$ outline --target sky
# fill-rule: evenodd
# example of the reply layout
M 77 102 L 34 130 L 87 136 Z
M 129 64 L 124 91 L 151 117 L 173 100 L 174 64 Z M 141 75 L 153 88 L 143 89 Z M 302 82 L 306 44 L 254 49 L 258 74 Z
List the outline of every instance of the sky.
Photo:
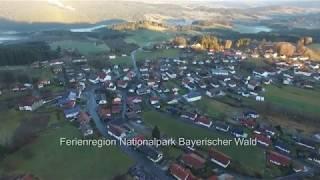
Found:
M 224 2 L 229 4 L 229 5 L 233 3 L 237 7 L 241 8 L 241 6 L 246 7 L 256 7 L 261 6 L 272 5 L 285 4 L 289 2 L 299 2 L 299 0 L 38 0 L 34 0 L 37 1 L 46 1 L 49 5 L 53 6 L 70 11 L 76 11 L 76 8 L 72 7 L 69 3 L 72 1 L 72 3 L 79 1 L 84 1 L 88 2 L 93 1 L 132 1 L 150 3 L 154 4 L 161 3 L 174 3 L 172 4 L 179 3 L 177 4 L 184 3 L 186 4 L 191 3 L 198 3 L 196 2 L 203 3 L 207 3 L 205 2 L 212 3 L 216 2 L 223 6 Z M 15 1 L 30 1 L 28 0 L 12 0 Z M 310 1 L 317 1 L 319 2 L 320 0 L 307 0 Z M 0 0 L 0 4 L 1 2 L 3 0 Z M 302 0 L 300 0 L 301 3 Z

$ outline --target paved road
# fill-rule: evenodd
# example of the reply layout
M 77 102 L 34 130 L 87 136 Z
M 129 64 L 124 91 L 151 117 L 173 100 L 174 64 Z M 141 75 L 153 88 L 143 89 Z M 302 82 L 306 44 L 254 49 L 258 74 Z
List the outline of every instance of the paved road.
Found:
M 141 75 L 138 67 L 137 66 L 136 61 L 136 57 L 135 56 L 137 52 L 142 50 L 142 48 L 138 48 L 140 49 L 137 49 L 131 52 L 131 58 L 134 70 L 136 73 L 139 80 L 141 77 Z
M 105 125 L 100 119 L 97 113 L 97 104 L 95 100 L 95 89 L 98 87 L 94 86 L 90 86 L 92 87 L 88 87 L 87 91 L 85 93 L 87 100 L 87 107 L 86 105 L 87 110 L 91 116 L 96 126 L 99 131 L 103 136 L 107 136 L 107 130 Z
M 160 180 L 172 179 L 171 177 L 167 176 L 165 171 L 163 171 L 159 165 L 152 162 L 145 157 L 142 153 L 138 152 L 132 148 L 127 146 L 119 146 L 122 151 L 130 156 L 137 164 L 142 166 L 150 173 L 156 177 Z M 90 114 L 96 126 L 99 131 L 105 138 L 111 139 L 114 138 L 108 135 L 106 126 L 104 122 L 102 122 L 97 113 L 97 105 L 95 99 L 95 90 L 98 86 L 90 86 L 92 87 L 88 87 L 87 91 L 85 93 L 87 100 L 87 110 Z

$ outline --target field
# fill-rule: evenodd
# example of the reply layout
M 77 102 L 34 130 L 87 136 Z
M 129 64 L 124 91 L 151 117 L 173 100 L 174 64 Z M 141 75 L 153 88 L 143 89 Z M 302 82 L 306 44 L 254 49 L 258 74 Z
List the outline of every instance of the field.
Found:
M 128 56 L 124 56 L 126 57 L 119 56 L 115 58 L 117 59 L 113 59 L 109 61 L 113 64 L 122 65 L 124 65 L 131 66 L 132 64 L 131 57 L 130 55 Z
M 180 51 L 179 49 L 158 49 L 160 50 L 146 51 L 138 51 L 136 55 L 136 60 L 139 61 L 143 61 L 147 59 L 151 60 L 155 60 L 162 57 L 169 58 L 175 58 L 179 57 Z
M 151 60 L 155 60 L 162 57 L 168 57 L 170 58 L 179 57 L 180 50 L 178 49 L 159 49 L 161 50 L 144 51 L 142 50 L 137 52 L 136 55 L 136 61 L 143 61 L 147 59 Z M 132 65 L 131 56 L 129 55 L 125 57 L 124 57 L 119 56 L 115 59 L 109 61 L 113 64 L 123 65 L 127 65 L 131 66 Z
M 320 92 L 318 91 L 309 90 L 298 88 L 286 86 L 281 88 L 274 86 L 268 86 L 266 89 L 266 101 L 281 108 L 282 108 L 303 114 L 308 113 L 306 114 L 312 115 L 316 117 L 320 117 L 320 100 L 319 102 L 320 96 Z
M 37 113 L 33 113 L 18 111 L 12 109 L 7 111 L 1 111 L 0 114 L 1 118 L 0 123 L 0 145 L 8 146 L 12 144 L 13 137 L 16 140 L 22 136 L 31 136 L 44 129 L 49 125 L 56 122 L 60 115 L 59 112 L 53 109 L 47 110 L 47 109 Z
M 140 46 L 141 47 L 146 46 L 153 43 L 165 41 L 169 40 L 174 37 L 174 34 L 169 32 L 160 32 L 148 30 L 136 30 L 138 31 L 134 31 L 128 32 L 128 36 L 124 40 L 128 43 L 134 43 Z
M 17 112 L 13 110 L 9 110 L 11 111 L 1 112 L 1 113 L 0 128 L 0 143 L 1 145 L 5 145 L 10 143 L 15 131 L 19 125 L 21 120 L 21 117 L 28 114 L 25 113 Z
M 41 179 L 53 180 L 60 179 L 111 179 L 116 175 L 125 173 L 132 164 L 132 160 L 120 152 L 118 148 L 114 146 L 98 148 L 96 147 L 76 147 L 60 146 L 59 141 L 60 137 L 73 138 L 80 138 L 81 136 L 79 131 L 77 128 L 65 123 L 63 126 L 48 130 L 30 144 L 26 146 L 14 153 L 7 156 L 0 164 L 0 176 L 6 174 L 31 173 L 37 176 Z
M 153 126 L 157 125 L 162 133 L 174 137 L 184 137 L 194 139 L 216 138 L 228 139 L 229 137 L 215 131 L 211 130 L 207 130 L 188 124 L 179 121 L 169 116 L 161 114 L 157 112 L 153 111 L 143 113 L 144 121 L 149 125 Z M 231 146 L 220 146 L 214 147 L 222 151 L 228 155 L 232 157 L 234 163 L 237 164 L 239 163 L 242 168 L 247 172 L 251 174 L 257 173 L 264 174 L 265 164 L 265 156 L 264 151 L 256 147 L 244 146 L 236 146 L 235 144 L 231 144 Z
M 235 113 L 237 113 L 237 109 L 232 107 L 227 104 L 205 97 L 198 101 L 194 102 L 195 106 L 205 113 L 211 117 L 218 118 L 222 118 L 227 116 L 228 115 L 232 115 Z
M 105 52 L 109 50 L 109 47 L 105 44 L 101 44 L 95 45 L 95 43 L 93 42 L 88 41 L 72 40 L 60 40 L 62 41 L 57 41 L 50 43 L 50 45 L 52 49 L 56 49 L 59 45 L 62 49 L 76 49 L 81 53 L 85 55 L 89 54 L 93 54 Z

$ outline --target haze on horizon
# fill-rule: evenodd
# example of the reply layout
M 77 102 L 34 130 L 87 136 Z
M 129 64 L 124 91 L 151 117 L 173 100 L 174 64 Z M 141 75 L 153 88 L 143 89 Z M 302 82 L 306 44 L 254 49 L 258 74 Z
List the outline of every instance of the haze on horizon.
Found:
M 150 20 L 160 21 L 164 19 L 172 19 L 176 18 L 189 19 L 220 18 L 218 19 L 231 18 L 253 18 L 250 16 L 266 16 L 275 13 L 288 13 L 293 14 L 297 12 L 304 13 L 316 11 L 320 10 L 320 2 L 315 0 L 300 1 L 294 0 L 172 0 L 157 0 L 153 1 L 145 0 L 61 0 L 24 0 L 18 1 L 0 0 L 0 18 L 8 20 L 27 22 L 48 22 L 71 23 L 83 23 L 81 22 L 94 23 L 111 19 L 121 19 L 129 21 L 133 21 L 145 19 Z M 259 10 L 255 10 L 255 8 L 264 8 L 263 11 Z M 304 8 L 308 8 L 307 12 Z

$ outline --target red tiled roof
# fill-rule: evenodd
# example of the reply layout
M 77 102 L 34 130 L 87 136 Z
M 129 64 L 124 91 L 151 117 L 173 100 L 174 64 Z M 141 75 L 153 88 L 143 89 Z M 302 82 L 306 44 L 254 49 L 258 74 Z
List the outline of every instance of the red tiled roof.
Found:
M 243 121 L 242 119 L 240 123 L 245 126 L 249 128 L 254 128 L 256 125 L 256 121 L 253 119 L 243 119 Z
M 191 167 L 196 169 L 200 169 L 200 168 L 204 167 L 205 161 L 207 161 L 198 155 L 194 153 L 187 153 L 189 154 L 184 154 L 181 159 L 185 164 Z
M 198 118 L 197 116 L 196 122 L 201 122 L 201 123 L 209 125 L 211 122 L 208 117 L 204 116 L 199 116 Z
M 88 114 L 85 112 L 80 112 L 79 117 L 77 120 L 78 120 L 80 124 L 89 123 L 90 122 L 90 118 Z
M 254 138 L 256 138 L 258 142 L 259 141 L 263 142 L 269 145 L 272 143 L 271 139 L 270 139 L 266 136 L 265 136 L 262 134 L 254 134 Z
M 170 169 L 169 167 L 170 172 L 172 175 L 177 177 L 183 180 L 186 180 L 191 174 L 191 172 L 179 165 L 175 163 L 173 164 L 171 164 Z
M 225 154 L 214 149 L 210 149 L 209 151 L 209 155 L 211 158 L 216 160 L 225 165 L 227 165 L 231 159 L 231 158 L 226 155 Z
M 127 103 L 130 104 L 134 103 L 135 102 L 141 102 L 142 100 L 143 99 L 139 96 L 129 96 L 131 97 L 127 97 Z
M 160 98 L 157 96 L 152 96 L 151 98 L 150 96 L 150 101 L 159 101 Z
M 269 162 L 279 165 L 284 166 L 289 166 L 289 165 L 291 161 L 291 159 L 290 158 L 279 153 L 273 151 L 269 151 L 267 155 L 267 158 Z
M 133 142 L 136 146 L 138 143 L 138 142 L 143 140 L 146 138 L 142 135 L 138 135 L 134 137 L 133 138 Z
M 21 106 L 31 106 L 36 102 L 40 100 L 40 98 L 33 96 L 27 96 L 23 98 L 19 104 Z

